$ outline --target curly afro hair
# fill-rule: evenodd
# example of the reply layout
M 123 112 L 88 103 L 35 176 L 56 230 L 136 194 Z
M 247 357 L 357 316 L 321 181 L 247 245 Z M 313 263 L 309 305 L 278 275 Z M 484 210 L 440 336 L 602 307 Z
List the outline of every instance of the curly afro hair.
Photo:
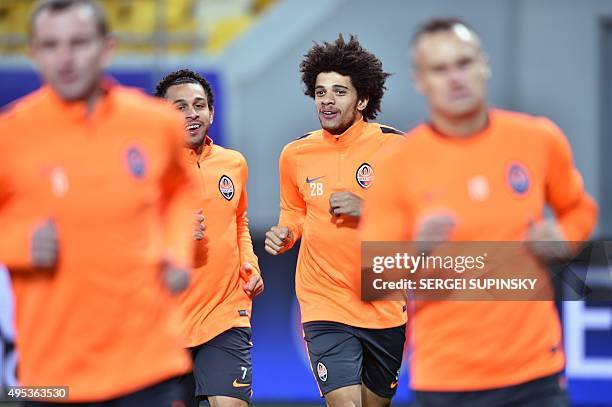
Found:
M 212 109 L 214 106 L 214 97 L 211 86 L 207 80 L 199 74 L 188 69 L 182 69 L 170 73 L 161 79 L 156 86 L 154 96 L 164 98 L 169 87 L 180 84 L 191 83 L 200 84 L 206 93 L 208 105 Z
M 386 89 L 385 80 L 391 74 L 383 72 L 382 63 L 375 55 L 362 48 L 355 35 L 351 34 L 347 43 L 341 33 L 334 43 L 325 42 L 321 44 L 316 43 L 308 52 L 300 64 L 300 71 L 302 75 L 302 81 L 305 86 L 304 93 L 308 96 L 315 98 L 315 87 L 317 75 L 323 72 L 335 72 L 341 75 L 350 77 L 353 85 L 357 91 L 359 99 L 368 98 L 368 103 L 362 114 L 367 119 L 375 119 L 380 110 L 381 100 Z

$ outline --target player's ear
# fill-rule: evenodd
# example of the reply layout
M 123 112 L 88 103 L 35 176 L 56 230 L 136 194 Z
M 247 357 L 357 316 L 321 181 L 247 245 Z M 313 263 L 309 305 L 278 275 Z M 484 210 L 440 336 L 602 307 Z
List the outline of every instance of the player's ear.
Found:
M 209 108 L 210 112 L 210 125 L 214 124 L 213 123 L 214 115 L 214 107 L 211 107 Z
M 492 75 L 490 66 L 488 54 L 482 52 L 481 57 L 483 60 L 485 72 L 484 71 L 485 77 L 486 79 L 490 79 Z
M 424 94 L 424 85 L 423 80 L 421 76 L 422 72 L 417 61 L 417 57 L 416 51 L 413 46 L 410 52 L 411 76 L 411 80 L 415 89 L 422 95 Z
M 363 112 L 367 106 L 369 99 L 368 97 L 364 97 L 366 98 L 359 99 L 357 105 L 357 109 L 359 112 Z
M 106 34 L 103 40 L 103 44 L 102 55 L 104 66 L 107 66 L 110 62 L 117 47 L 119 42 L 117 36 L 110 34 Z
M 416 66 L 411 73 L 411 79 L 414 87 L 422 96 L 424 93 L 424 87 L 422 79 L 417 71 L 417 70 Z

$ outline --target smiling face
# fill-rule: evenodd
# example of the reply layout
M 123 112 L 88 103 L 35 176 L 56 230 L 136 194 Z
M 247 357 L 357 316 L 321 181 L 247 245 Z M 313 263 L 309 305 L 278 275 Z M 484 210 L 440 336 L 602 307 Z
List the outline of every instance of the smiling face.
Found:
M 355 123 L 363 118 L 362 112 L 366 107 L 368 102 L 368 98 L 359 99 L 357 92 L 351 81 L 350 76 L 345 76 L 335 72 L 322 72 L 317 75 L 315 86 L 314 99 L 318 115 L 322 128 L 335 135 L 341 134 Z
M 166 91 L 165 98 L 173 104 L 178 110 L 182 112 L 185 118 L 186 142 L 187 147 L 194 150 L 201 148 L 205 140 L 213 120 L 214 114 L 214 109 L 209 105 L 206 93 L 203 88 L 199 83 L 184 83 L 171 86 Z
M 417 88 L 427 99 L 431 109 L 436 114 L 452 118 L 468 116 L 482 109 L 485 104 L 487 80 L 489 76 L 489 67 L 481 50 L 479 41 L 475 34 L 466 27 L 459 24 L 450 30 L 424 34 L 416 43 L 413 50 L 413 59 L 415 67 L 414 80 Z

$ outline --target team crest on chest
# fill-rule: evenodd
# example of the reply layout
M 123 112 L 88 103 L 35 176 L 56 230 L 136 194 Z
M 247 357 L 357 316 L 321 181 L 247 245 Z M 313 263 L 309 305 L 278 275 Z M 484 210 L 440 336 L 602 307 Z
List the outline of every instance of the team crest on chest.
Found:
M 359 167 L 356 172 L 356 180 L 359 186 L 365 189 L 369 188 L 373 182 L 374 176 L 374 171 L 372 167 L 367 163 L 362 163 Z
M 530 185 L 530 177 L 528 172 L 526 168 L 522 164 L 514 162 L 509 165 L 507 172 L 507 179 L 510 186 L 512 190 L 516 193 L 520 195 L 524 195 L 529 189 Z
M 224 175 L 220 177 L 219 184 L 219 190 L 221 194 L 226 200 L 230 201 L 234 196 L 235 191 L 234 184 L 230 177 Z
M 146 171 L 146 161 L 144 156 L 141 150 L 138 146 L 130 146 L 126 153 L 126 159 L 129 171 L 134 177 L 139 178 L 144 178 Z

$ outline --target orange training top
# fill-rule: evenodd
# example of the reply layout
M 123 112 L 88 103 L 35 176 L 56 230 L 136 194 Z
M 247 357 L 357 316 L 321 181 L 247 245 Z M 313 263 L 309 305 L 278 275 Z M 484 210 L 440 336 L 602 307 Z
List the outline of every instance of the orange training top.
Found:
M 330 214 L 329 197 L 334 192 L 349 191 L 364 199 L 370 185 L 377 182 L 376 175 L 378 165 L 372 158 L 386 144 L 402 138 L 397 130 L 362 120 L 356 123 L 340 136 L 335 136 L 324 130 L 315 131 L 287 145 L 281 153 L 280 162 L 280 175 L 281 209 L 279 225 L 289 227 L 294 237 L 292 245 L 301 237 L 296 277 L 296 290 L 300 306 L 302 322 L 317 321 L 334 321 L 357 327 L 374 328 L 388 328 L 402 325 L 406 322 L 405 303 L 388 301 L 364 302 L 360 300 L 360 242 L 356 222 L 344 217 L 336 218 Z
M 246 160 L 239 152 L 224 148 L 213 144 L 208 137 L 199 161 L 192 149 L 185 149 L 185 154 L 194 175 L 198 178 L 196 208 L 202 208 L 205 219 L 204 239 L 196 243 L 196 259 L 191 283 L 187 291 L 181 295 L 180 302 L 184 317 L 183 325 L 189 347 L 197 346 L 208 341 L 223 332 L 234 327 L 250 327 L 250 318 L 252 301 L 244 291 L 242 287 L 245 282 L 239 277 L 239 270 L 242 264 L 249 263 L 253 266 L 253 271 L 259 273 L 258 260 L 254 253 L 248 226 L 246 189 L 248 173 Z
M 402 147 L 386 154 L 378 173 L 377 183 L 371 192 L 365 205 L 362 235 L 363 241 L 386 241 L 414 239 L 415 226 L 423 217 L 438 212 L 450 213 L 457 223 L 451 239 L 457 241 L 522 241 L 531 222 L 543 219 L 544 205 L 550 204 L 568 241 L 580 241 L 588 237 L 596 221 L 596 205 L 584 191 L 581 177 L 573 164 L 569 145 L 561 131 L 550 120 L 499 110 L 491 110 L 487 128 L 467 138 L 448 137 L 438 133 L 428 125 L 421 125 L 409 133 Z M 489 389 L 513 385 L 562 371 L 564 364 L 560 325 L 554 302 L 511 302 L 418 302 L 411 325 L 411 380 L 413 389 L 424 391 L 465 391 Z
M 91 114 L 87 115 L 84 103 L 65 103 L 46 86 L 17 102 L 0 120 L 0 263 L 5 263 L 11 271 L 15 290 L 17 346 L 20 352 L 19 375 L 21 384 L 29 386 L 69 386 L 70 401 L 80 402 L 106 400 L 139 390 L 189 371 L 191 361 L 183 348 L 176 305 L 161 280 L 161 262 L 164 257 L 179 265 L 190 266 L 193 257 L 191 230 L 194 208 L 190 193 L 189 176 L 180 156 L 184 139 L 183 118 L 165 103 L 146 96 L 139 91 L 106 83 L 105 93 Z M 59 263 L 54 271 L 34 270 L 30 265 L 30 247 L 33 230 L 50 217 L 55 221 L 59 237 Z

